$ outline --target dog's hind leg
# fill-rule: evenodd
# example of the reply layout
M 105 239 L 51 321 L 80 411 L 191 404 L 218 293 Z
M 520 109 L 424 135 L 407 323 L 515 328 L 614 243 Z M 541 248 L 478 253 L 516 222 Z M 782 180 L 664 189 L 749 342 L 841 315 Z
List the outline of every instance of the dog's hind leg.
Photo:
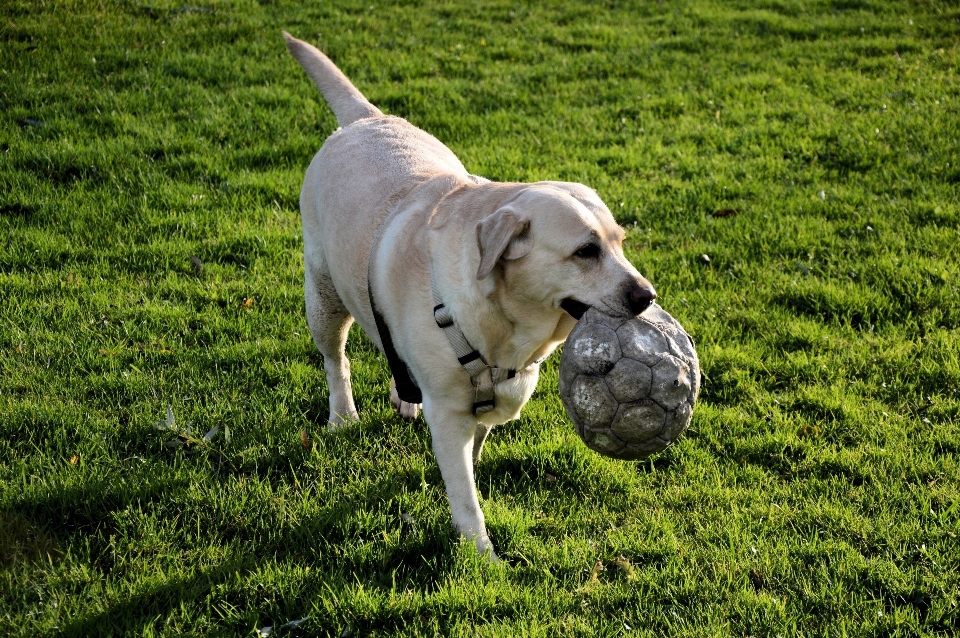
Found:
M 486 439 L 493 427 L 494 426 L 481 423 L 477 425 L 477 429 L 474 437 L 472 459 L 473 457 L 474 464 L 480 460 L 484 444 Z
M 329 392 L 329 426 L 335 428 L 359 418 L 354 402 L 350 377 L 350 365 L 345 353 L 345 346 L 349 329 L 353 322 L 353 318 L 346 309 L 337 293 L 329 276 L 323 269 L 306 266 L 305 271 L 305 295 L 307 318 L 314 341 L 323 357 L 325 374 Z
M 403 418 L 409 421 L 416 419 L 419 415 L 421 410 L 422 404 L 417 404 L 409 403 L 400 399 L 396 387 L 395 379 L 391 376 L 390 393 L 390 400 L 392 405 Z

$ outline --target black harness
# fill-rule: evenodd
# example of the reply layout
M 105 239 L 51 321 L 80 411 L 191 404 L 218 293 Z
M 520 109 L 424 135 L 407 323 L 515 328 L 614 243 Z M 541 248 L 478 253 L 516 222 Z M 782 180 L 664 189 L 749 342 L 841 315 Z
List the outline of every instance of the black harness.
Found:
M 406 364 L 398 354 L 393 343 L 388 325 L 377 307 L 372 283 L 373 263 L 383 232 L 399 211 L 406 198 L 402 197 L 384 220 L 372 245 L 368 261 L 368 297 L 385 356 L 394 379 L 397 394 L 402 401 L 413 404 L 422 404 L 422 391 L 412 376 Z
M 410 373 L 409 369 L 397 352 L 393 344 L 389 328 L 384 318 L 377 308 L 370 278 L 370 269 L 368 265 L 368 294 L 372 311 L 385 355 L 395 382 L 397 394 L 402 401 L 413 404 L 422 404 L 422 392 Z M 371 252 L 371 263 L 374 252 Z

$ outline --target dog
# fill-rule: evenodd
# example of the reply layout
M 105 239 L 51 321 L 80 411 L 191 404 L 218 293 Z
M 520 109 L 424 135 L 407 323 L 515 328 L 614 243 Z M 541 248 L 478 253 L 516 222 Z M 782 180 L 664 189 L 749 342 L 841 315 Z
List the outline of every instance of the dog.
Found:
M 474 480 L 474 468 L 491 427 L 515 419 L 537 385 L 540 362 L 562 342 L 589 306 L 626 319 L 640 314 L 657 298 L 653 287 L 624 256 L 622 244 L 625 234 L 599 196 L 585 185 L 565 182 L 497 183 L 472 175 L 443 143 L 401 118 L 382 114 L 320 50 L 283 32 L 289 50 L 315 84 L 336 116 L 339 128 L 327 138 L 307 169 L 300 197 L 304 246 L 306 316 L 320 354 L 329 391 L 329 427 L 334 429 L 357 419 L 345 349 L 348 331 L 354 320 L 387 358 L 391 369 L 391 402 L 406 419 L 422 413 L 431 431 L 434 452 L 445 484 L 454 526 L 491 560 L 498 560 L 486 529 Z

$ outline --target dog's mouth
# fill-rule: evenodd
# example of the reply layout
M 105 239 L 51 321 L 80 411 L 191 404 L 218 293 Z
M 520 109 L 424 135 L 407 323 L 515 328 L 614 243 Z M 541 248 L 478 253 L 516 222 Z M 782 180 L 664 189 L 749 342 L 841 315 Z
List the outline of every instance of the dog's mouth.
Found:
M 561 302 L 560 307 L 573 317 L 578 320 L 582 317 L 585 312 L 591 307 L 572 298 L 566 298 Z

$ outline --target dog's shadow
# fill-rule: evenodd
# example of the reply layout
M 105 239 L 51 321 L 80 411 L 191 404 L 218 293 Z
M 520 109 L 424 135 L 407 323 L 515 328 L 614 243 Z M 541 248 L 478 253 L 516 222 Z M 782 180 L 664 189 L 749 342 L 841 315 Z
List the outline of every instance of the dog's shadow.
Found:
M 3 517 L 55 549 L 18 556 L 11 564 L 25 573 L 63 569 L 57 563 L 79 555 L 98 581 L 112 582 L 113 595 L 100 592 L 102 610 L 60 625 L 65 635 L 101 635 L 106 627 L 118 636 L 142 632 L 143 627 L 187 607 L 206 608 L 215 598 L 270 614 L 276 606 L 250 602 L 251 575 L 285 566 L 309 567 L 309 571 L 295 570 L 298 586 L 281 595 L 276 620 L 301 618 L 324 591 L 348 590 L 359 583 L 370 589 L 432 592 L 456 570 L 459 538 L 451 526 L 441 476 L 435 463 L 397 468 L 377 441 L 380 435 L 396 438 L 425 457 L 429 450 L 429 436 L 424 422 L 406 423 L 398 415 L 390 422 L 328 433 L 319 425 L 312 436 L 326 454 L 342 455 L 346 467 L 351 457 L 365 460 L 367 480 L 334 477 L 314 475 L 316 447 L 304 448 L 299 442 L 259 454 L 254 462 L 224 462 L 215 454 L 208 454 L 204 465 L 199 449 L 152 453 L 148 463 L 134 463 L 123 470 L 123 478 L 106 476 L 56 485 L 42 492 L 32 491 L 12 500 Z M 143 579 L 136 573 L 156 560 L 164 564 L 166 554 L 195 565 L 167 571 L 172 576 Z M 212 547 L 230 547 L 219 562 L 200 557 Z M 317 499 L 309 507 L 284 507 L 282 500 Z M 240 498 L 219 497 L 237 490 L 248 494 Z M 193 466 L 188 474 L 177 470 L 185 463 Z M 205 467 L 206 479 L 197 477 L 197 469 Z M 370 432 L 376 426 L 392 432 Z M 250 629 L 246 625 L 234 627 L 238 632 Z M 126 596 L 115 592 L 137 590 Z M 132 528 L 137 520 L 143 529 Z

